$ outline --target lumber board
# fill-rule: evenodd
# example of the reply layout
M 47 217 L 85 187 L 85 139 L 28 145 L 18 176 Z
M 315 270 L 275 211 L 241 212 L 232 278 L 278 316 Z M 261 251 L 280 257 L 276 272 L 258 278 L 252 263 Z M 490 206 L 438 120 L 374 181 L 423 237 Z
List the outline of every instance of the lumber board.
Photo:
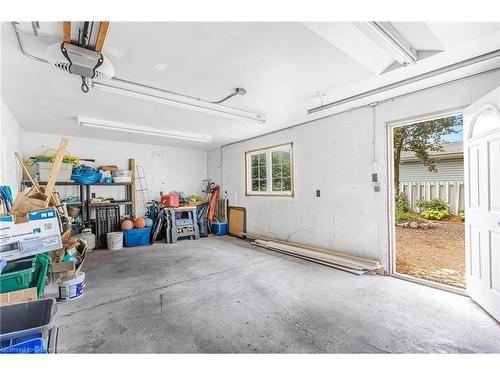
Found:
M 33 179 L 28 169 L 24 163 L 24 162 L 19 154 L 20 153 L 15 152 L 15 155 L 17 159 L 21 165 L 22 168 L 25 175 L 26 174 L 27 175 L 34 188 L 40 193 L 43 193 L 38 182 Z
M 229 234 L 238 237 L 242 238 L 243 237 L 242 233 L 244 233 L 246 229 L 246 209 L 242 207 L 228 206 L 228 230 Z
M 132 181 L 131 190 L 131 216 L 135 218 L 136 214 L 136 166 L 135 159 L 128 159 L 128 169 L 132 171 L 131 174 L 131 183 Z
M 307 245 L 294 242 L 286 241 L 258 235 L 251 233 L 241 233 L 246 237 L 253 239 L 257 239 L 274 242 L 280 243 L 286 245 L 294 246 L 305 249 L 318 252 L 336 256 L 350 259 L 355 260 L 359 262 L 364 263 L 375 266 L 380 266 L 379 262 L 365 258 L 359 257 L 338 252 L 330 250 L 323 249 L 312 246 Z
M 71 22 L 69 21 L 64 21 L 63 24 L 63 39 L 65 43 L 71 43 Z
M 323 261 L 313 258 L 292 253 L 282 250 L 271 248 L 261 244 L 253 242 L 252 244 L 259 247 L 272 251 L 304 260 L 323 265 L 333 268 L 337 269 L 357 275 L 361 275 L 366 273 L 366 271 L 356 270 L 345 267 L 331 263 Z
M 24 172 L 28 177 L 33 186 L 37 192 L 44 194 L 45 194 L 45 190 L 39 185 L 37 181 L 34 180 L 26 166 L 20 155 L 16 152 L 15 155 L 21 165 L 22 168 Z M 59 200 L 56 194 L 52 194 L 51 197 L 47 196 L 46 206 L 48 206 L 49 199 L 54 206 L 56 206 L 60 205 L 60 204 Z
M 379 267 L 375 266 L 369 266 L 365 264 L 361 264 L 341 258 L 337 256 L 329 255 L 321 253 L 317 253 L 310 250 L 304 249 L 298 247 L 281 244 L 269 241 L 257 240 L 255 242 L 271 247 L 301 255 L 306 256 L 336 264 L 341 266 L 359 270 L 375 271 Z
M 107 32 L 109 25 L 109 21 L 101 21 L 100 23 L 99 30 L 96 42 L 95 50 L 96 52 L 100 52 L 102 51 Z
M 47 199 L 46 203 L 48 204 L 50 198 L 53 194 L 57 178 L 59 174 L 64 156 L 66 152 L 66 147 L 69 141 L 68 139 L 63 137 L 61 140 L 59 147 L 56 153 L 51 171 L 48 179 L 46 184 L 44 193 L 47 195 Z M 58 201 L 58 199 L 55 200 Z

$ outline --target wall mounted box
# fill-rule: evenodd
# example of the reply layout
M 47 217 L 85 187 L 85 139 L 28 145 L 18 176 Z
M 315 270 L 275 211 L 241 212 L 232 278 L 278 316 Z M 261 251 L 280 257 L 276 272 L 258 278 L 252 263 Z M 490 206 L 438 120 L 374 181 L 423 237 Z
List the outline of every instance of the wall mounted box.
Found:
M 8 261 L 63 248 L 61 234 L 59 217 L 55 208 L 50 208 L 26 214 L 25 221 L 19 223 L 15 223 L 15 218 L 9 215 L 0 217 L 0 259 Z

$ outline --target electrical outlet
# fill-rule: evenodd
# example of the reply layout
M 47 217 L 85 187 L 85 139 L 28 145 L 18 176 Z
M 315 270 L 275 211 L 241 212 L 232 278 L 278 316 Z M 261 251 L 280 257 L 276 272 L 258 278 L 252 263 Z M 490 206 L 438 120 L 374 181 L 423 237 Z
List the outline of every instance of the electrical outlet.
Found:
M 375 182 L 373 183 L 374 191 L 375 192 L 380 192 L 380 184 L 379 182 Z

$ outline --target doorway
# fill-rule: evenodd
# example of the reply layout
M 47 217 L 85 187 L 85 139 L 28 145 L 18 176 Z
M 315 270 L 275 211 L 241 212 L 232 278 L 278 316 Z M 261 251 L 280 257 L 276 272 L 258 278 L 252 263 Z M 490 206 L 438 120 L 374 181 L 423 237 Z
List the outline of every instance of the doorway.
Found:
M 465 196 L 464 173 L 463 119 L 461 111 L 451 111 L 392 124 L 388 128 L 390 201 L 391 275 L 452 291 L 465 294 L 466 282 L 465 238 Z

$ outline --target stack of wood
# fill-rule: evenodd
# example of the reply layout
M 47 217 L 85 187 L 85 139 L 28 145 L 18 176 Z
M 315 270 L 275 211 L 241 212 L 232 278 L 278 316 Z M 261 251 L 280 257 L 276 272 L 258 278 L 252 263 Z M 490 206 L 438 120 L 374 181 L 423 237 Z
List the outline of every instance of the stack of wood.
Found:
M 323 265 L 341 270 L 357 275 L 369 273 L 373 273 L 384 274 L 381 264 L 377 261 L 355 256 L 332 251 L 302 244 L 269 238 L 249 233 L 244 233 L 245 237 L 255 239 L 255 241 L 251 244 L 284 254 Z

